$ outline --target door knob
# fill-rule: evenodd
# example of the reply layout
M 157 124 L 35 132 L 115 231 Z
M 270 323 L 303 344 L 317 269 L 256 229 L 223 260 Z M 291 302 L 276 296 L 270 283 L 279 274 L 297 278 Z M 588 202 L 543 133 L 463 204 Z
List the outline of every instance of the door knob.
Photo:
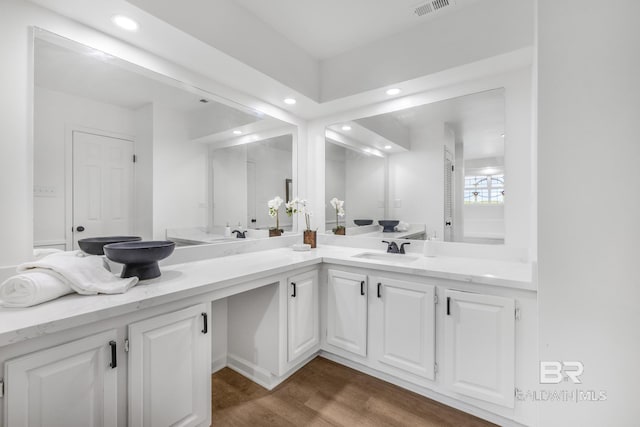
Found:
M 85 227 L 81 226 L 77 226 L 79 227 L 76 227 L 76 231 L 78 232 L 82 232 L 85 231 Z

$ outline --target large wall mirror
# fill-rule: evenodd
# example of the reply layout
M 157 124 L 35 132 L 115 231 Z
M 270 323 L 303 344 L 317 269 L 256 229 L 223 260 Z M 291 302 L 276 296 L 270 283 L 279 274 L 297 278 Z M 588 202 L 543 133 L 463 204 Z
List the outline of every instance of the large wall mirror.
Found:
M 448 241 L 493 244 L 503 244 L 505 235 L 504 217 L 505 191 L 505 89 L 495 89 L 370 117 L 334 124 L 326 128 L 325 161 L 325 200 L 337 197 L 345 201 L 347 235 L 417 239 L 434 237 Z M 377 220 L 399 220 L 395 232 L 384 233 Z M 332 230 L 336 216 L 329 207 L 326 213 L 326 230 Z M 356 225 L 355 220 L 372 220 L 372 225 Z
M 74 249 L 78 239 L 91 236 L 135 234 L 147 239 L 171 239 L 183 244 L 224 242 L 230 239 L 225 227 L 248 229 L 247 238 L 268 236 L 267 201 L 275 196 L 284 198 L 287 188 L 294 192 L 296 128 L 285 122 L 91 48 L 41 30 L 36 30 L 34 53 L 34 246 Z M 285 231 L 292 231 L 292 224 L 283 224 Z

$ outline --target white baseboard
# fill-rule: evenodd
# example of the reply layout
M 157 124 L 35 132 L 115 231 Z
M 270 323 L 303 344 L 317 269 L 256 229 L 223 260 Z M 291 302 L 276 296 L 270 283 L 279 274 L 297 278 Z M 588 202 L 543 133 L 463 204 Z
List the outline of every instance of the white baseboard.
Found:
M 227 356 L 227 367 L 233 370 L 265 388 L 269 391 L 275 387 L 273 379 L 274 375 L 269 371 L 256 365 L 253 363 L 230 353 Z
M 211 368 L 211 374 L 215 373 L 224 368 L 227 367 L 227 359 L 226 355 L 213 360 L 212 359 Z
M 319 354 L 320 356 L 363 373 L 390 383 L 402 388 L 421 395 L 438 402 L 504 427 L 523 427 L 526 426 L 515 421 L 465 403 L 450 397 L 441 394 L 420 386 L 366 366 L 334 354 L 321 350 Z
M 212 365 L 212 373 L 223 368 L 228 367 L 238 373 L 267 389 L 271 390 L 283 382 L 313 359 L 318 356 L 318 351 L 314 351 L 298 363 L 294 365 L 282 376 L 276 376 L 269 371 L 256 365 L 249 361 L 240 357 L 230 354 L 225 358 L 218 358 Z M 214 371 L 214 363 L 216 371 Z

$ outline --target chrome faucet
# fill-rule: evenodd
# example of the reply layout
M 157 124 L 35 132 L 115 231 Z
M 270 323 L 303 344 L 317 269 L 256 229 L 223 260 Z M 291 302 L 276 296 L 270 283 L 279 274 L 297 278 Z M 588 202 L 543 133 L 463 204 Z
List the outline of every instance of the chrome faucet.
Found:
M 382 243 L 386 243 L 388 245 L 387 248 L 387 253 L 401 254 L 405 254 L 405 250 L 403 246 L 411 244 L 410 242 L 402 243 L 399 248 L 396 242 L 382 241 Z

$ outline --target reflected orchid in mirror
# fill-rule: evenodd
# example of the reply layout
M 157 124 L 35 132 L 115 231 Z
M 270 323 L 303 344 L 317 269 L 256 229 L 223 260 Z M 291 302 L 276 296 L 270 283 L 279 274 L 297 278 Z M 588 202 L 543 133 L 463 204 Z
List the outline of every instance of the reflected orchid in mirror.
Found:
M 283 203 L 283 199 L 278 196 L 277 196 L 273 199 L 268 201 L 269 215 L 276 218 L 276 223 L 275 230 L 279 230 L 279 209 Z
M 310 218 L 312 214 L 309 209 L 308 202 L 304 199 L 294 198 L 294 199 L 286 203 L 286 213 L 290 216 L 296 213 L 304 215 L 305 220 L 306 230 L 311 231 L 310 222 Z
M 336 234 L 344 234 L 342 230 L 346 227 L 339 224 L 339 217 L 344 217 L 345 213 L 344 206 L 344 201 L 338 199 L 334 197 L 334 198 L 330 200 L 330 204 L 334 209 L 336 213 L 336 227 L 332 230 Z

